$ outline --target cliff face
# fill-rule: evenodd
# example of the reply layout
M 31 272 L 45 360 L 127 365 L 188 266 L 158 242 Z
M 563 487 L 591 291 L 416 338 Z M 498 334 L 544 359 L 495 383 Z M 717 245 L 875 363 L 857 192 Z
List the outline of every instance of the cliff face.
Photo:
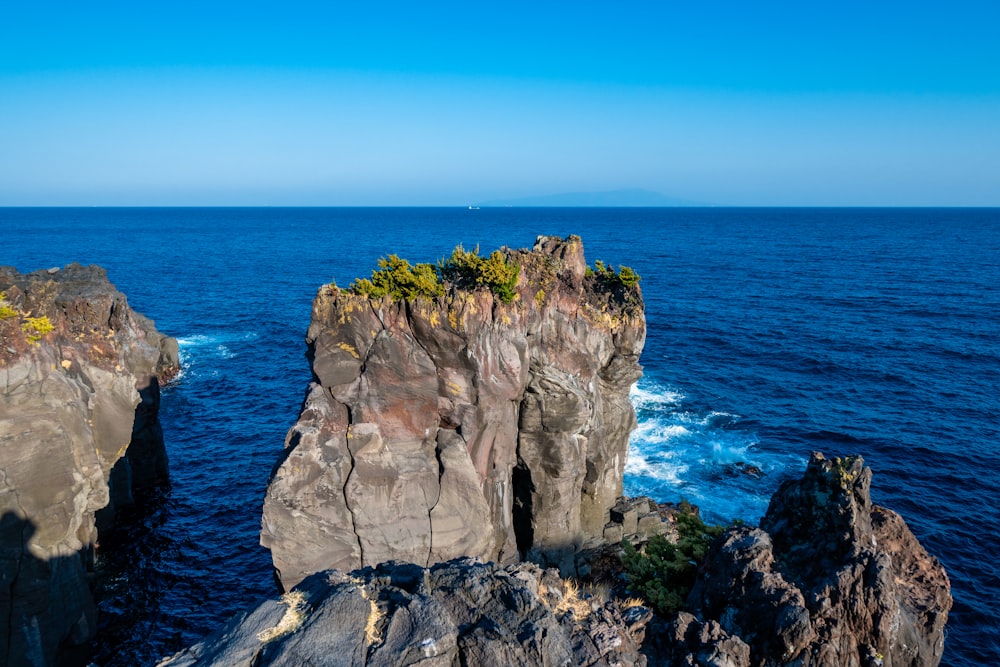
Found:
M 759 529 L 735 527 L 718 541 L 702 567 L 688 602 L 698 615 L 682 614 L 673 622 L 669 665 L 689 665 L 689 659 L 711 656 L 721 664 L 740 666 L 782 664 L 830 667 L 919 667 L 938 665 L 943 652 L 944 628 L 952 602 L 948 577 L 939 561 L 926 553 L 900 516 L 870 502 L 871 471 L 860 457 L 828 460 L 815 453 L 802 480 L 786 482 L 774 496 Z
M 178 372 L 177 342 L 156 332 L 153 323 L 130 309 L 124 295 L 116 290 L 100 267 L 75 265 L 23 275 L 8 267 L 0 267 L 0 618 L 0 661 L 7 665 L 53 665 L 62 649 L 88 641 L 96 630 L 94 606 L 86 581 L 99 531 L 113 524 L 115 508 L 134 502 L 135 496 L 167 480 L 167 461 L 158 419 L 159 382 Z
M 312 575 L 280 600 L 270 600 L 232 619 L 224 628 L 192 647 L 161 663 L 159 667 L 343 666 L 410 665 L 449 667 L 456 665 L 506 666 L 517 665 L 642 666 L 647 660 L 638 650 L 652 612 L 643 606 L 626 605 L 582 592 L 562 581 L 554 570 L 543 571 L 533 564 L 503 566 L 464 558 L 426 568 L 410 564 L 388 563 L 347 574 L 335 570 Z
M 270 549 L 283 586 L 290 588 L 312 572 L 333 568 L 349 570 L 394 559 L 425 565 L 459 556 L 477 556 L 506 563 L 529 558 L 573 570 L 573 554 L 588 540 L 601 538 L 610 508 L 620 494 L 628 437 L 636 422 L 627 391 L 642 374 L 638 361 L 646 333 L 639 286 L 626 286 L 587 271 L 580 238 L 539 237 L 533 250 L 505 251 L 507 259 L 521 267 L 511 302 L 505 303 L 488 290 L 451 289 L 438 298 L 373 299 L 326 285 L 316 296 L 307 339 L 314 377 L 297 423 L 287 435 L 285 458 L 275 469 L 265 497 L 261 543 Z

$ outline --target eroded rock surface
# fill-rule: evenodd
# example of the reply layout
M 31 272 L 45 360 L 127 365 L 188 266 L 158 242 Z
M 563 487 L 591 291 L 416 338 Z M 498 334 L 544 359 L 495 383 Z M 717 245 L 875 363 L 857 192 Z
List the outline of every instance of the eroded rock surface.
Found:
M 638 358 L 646 336 L 639 286 L 616 285 L 588 272 L 580 238 L 540 237 L 532 250 L 503 251 L 521 267 L 514 300 L 508 305 L 485 289 L 469 291 L 452 288 L 440 298 L 372 299 L 325 285 L 316 296 L 307 340 L 315 380 L 286 442 L 285 457 L 273 474 L 265 498 L 261 542 L 269 548 L 282 583 L 289 589 L 311 573 L 331 568 L 349 570 L 394 559 L 425 565 L 467 555 L 508 563 L 527 558 L 573 571 L 573 554 L 589 541 L 600 540 L 621 488 L 629 435 L 636 422 L 628 391 L 641 374 Z
M 115 509 L 135 502 L 138 495 L 167 481 L 167 460 L 158 418 L 159 384 L 179 370 L 176 340 L 158 334 L 152 322 L 130 309 L 125 296 L 114 288 L 101 267 L 75 265 L 22 275 L 10 267 L 0 267 L 0 664 L 38 666 L 55 664 L 69 647 L 87 642 L 96 630 L 94 604 L 86 581 L 99 531 L 113 525 Z
M 335 570 L 312 575 L 279 600 L 270 600 L 231 620 L 225 628 L 172 658 L 160 663 L 160 667 L 319 666 L 442 666 L 467 665 L 507 667 L 513 665 L 631 666 L 647 664 L 639 649 L 652 611 L 642 606 L 629 606 L 579 591 L 560 579 L 557 572 L 526 563 L 506 567 L 472 559 L 460 559 L 426 568 L 410 564 L 388 563 L 347 574 Z
M 871 471 L 860 457 L 828 460 L 814 453 L 802 480 L 787 482 L 774 495 L 760 528 L 740 527 L 730 529 L 714 546 L 702 567 L 688 601 L 696 615 L 682 614 L 671 624 L 667 653 L 670 665 L 725 664 L 735 667 L 783 664 L 830 667 L 913 667 L 938 665 L 943 652 L 944 628 L 951 605 L 950 585 L 942 564 L 923 549 L 899 515 L 870 502 Z

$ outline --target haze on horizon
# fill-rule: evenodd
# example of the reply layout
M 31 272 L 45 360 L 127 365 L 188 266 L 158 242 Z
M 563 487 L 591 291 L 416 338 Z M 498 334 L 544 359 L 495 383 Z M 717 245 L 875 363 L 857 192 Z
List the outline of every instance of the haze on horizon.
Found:
M 0 26 L 0 205 L 464 205 L 483 201 L 534 198 L 569 192 L 653 191 L 671 198 L 719 205 L 836 206 L 1000 206 L 1000 4 L 958 0 L 944 9 L 932 3 L 734 3 L 577 3 L 562 6 L 521 3 L 385 3 L 340 7 L 339 3 L 181 2 L 170 3 L 7 3 Z

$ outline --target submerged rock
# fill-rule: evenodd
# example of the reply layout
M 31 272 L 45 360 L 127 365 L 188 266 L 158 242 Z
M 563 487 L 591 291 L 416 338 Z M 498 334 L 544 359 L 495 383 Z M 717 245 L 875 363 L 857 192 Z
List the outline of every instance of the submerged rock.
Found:
M 665 665 L 726 664 L 736 667 L 787 664 L 809 667 L 913 667 L 938 665 L 943 652 L 944 628 L 952 602 L 949 581 L 941 563 L 923 549 L 900 516 L 870 502 L 871 471 L 860 457 L 830 460 L 814 453 L 802 480 L 788 481 L 775 493 L 759 529 L 734 526 L 717 541 L 703 564 L 687 602 L 696 615 L 681 614 L 671 626 L 666 638 Z
M 406 563 L 388 563 L 347 574 L 334 570 L 311 575 L 279 600 L 270 600 L 231 620 L 227 626 L 198 644 L 160 663 L 160 667 L 338 666 L 413 665 L 451 667 L 455 665 L 499 666 L 522 665 L 626 666 L 647 664 L 639 649 L 652 611 L 640 605 L 623 603 L 579 591 L 552 570 L 545 571 L 532 564 L 502 566 L 473 559 L 460 559 L 426 568 Z
M 114 524 L 115 512 L 167 481 L 167 460 L 158 418 L 159 384 L 179 370 L 176 340 L 158 334 L 152 322 L 131 310 L 124 295 L 116 290 L 101 267 L 72 264 L 61 270 L 44 270 L 23 276 L 10 267 L 0 267 L 0 546 L 0 665 L 39 667 L 65 661 L 67 651 L 90 640 L 96 631 L 95 608 L 87 583 L 99 534 Z
M 289 589 L 311 573 L 331 568 L 348 570 L 396 559 L 426 565 L 460 556 L 476 556 L 508 564 L 526 558 L 574 572 L 574 554 L 586 544 L 602 540 L 610 509 L 620 495 L 629 434 L 637 422 L 627 392 L 641 374 L 638 359 L 646 336 L 641 294 L 634 281 L 612 281 L 606 272 L 588 272 L 580 238 L 540 237 L 532 250 L 502 250 L 504 258 L 520 267 L 512 299 L 506 302 L 485 288 L 463 289 L 453 285 L 441 297 L 408 299 L 372 298 L 325 285 L 316 296 L 307 339 L 314 377 L 296 425 L 288 433 L 284 458 L 275 469 L 264 502 L 261 543 L 270 549 L 280 582 Z

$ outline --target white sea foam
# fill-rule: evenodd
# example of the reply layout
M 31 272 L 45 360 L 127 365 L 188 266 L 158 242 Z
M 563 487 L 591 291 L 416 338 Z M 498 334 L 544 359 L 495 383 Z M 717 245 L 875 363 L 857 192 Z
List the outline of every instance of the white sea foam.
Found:
M 739 415 L 721 410 L 703 412 L 687 409 L 684 392 L 659 385 L 647 377 L 631 390 L 630 397 L 636 409 L 638 424 L 631 437 L 629 457 L 625 469 L 625 492 L 629 495 L 648 495 L 660 501 L 676 501 L 684 498 L 700 506 L 707 517 L 720 521 L 734 518 L 755 521 L 764 513 L 778 476 L 789 463 L 777 455 L 759 450 L 759 440 L 755 433 L 739 428 Z
M 215 359 L 229 360 L 237 357 L 240 345 L 258 337 L 257 332 L 247 332 L 239 334 L 219 333 L 205 334 L 201 333 L 178 337 L 179 357 L 182 368 L 182 374 L 187 374 L 189 378 L 203 375 L 199 367 L 203 365 L 211 365 L 210 360 Z M 207 373 L 207 377 L 220 377 L 221 373 L 217 368 Z

